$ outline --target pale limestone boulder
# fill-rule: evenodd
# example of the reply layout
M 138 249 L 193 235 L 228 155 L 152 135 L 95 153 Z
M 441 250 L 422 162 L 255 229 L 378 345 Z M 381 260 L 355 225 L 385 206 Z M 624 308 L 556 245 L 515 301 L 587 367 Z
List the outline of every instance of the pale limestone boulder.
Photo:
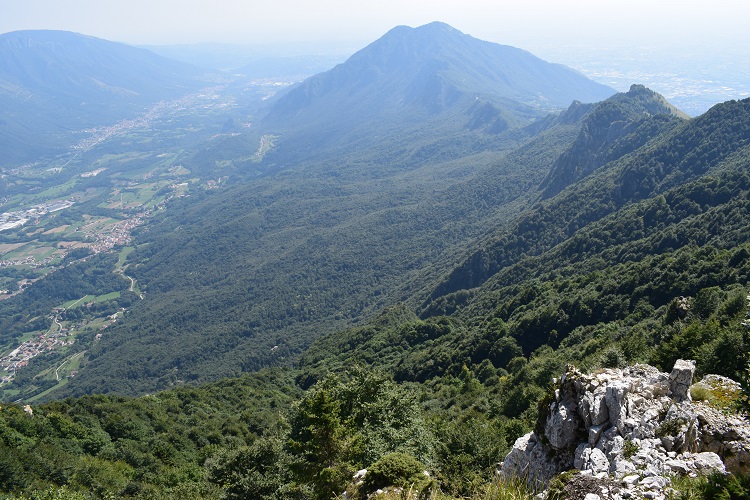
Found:
M 691 401 L 690 389 L 695 371 L 695 360 L 677 360 L 672 371 L 669 376 L 672 398 L 678 402 L 687 401 Z
M 622 456 L 616 456 L 611 462 L 609 474 L 616 478 L 621 478 L 637 471 L 636 467 L 631 461 L 627 459 Z
M 707 473 L 717 471 L 722 473 L 726 472 L 723 461 L 721 459 L 716 453 L 708 452 L 703 452 L 692 455 L 690 458 L 695 469 L 700 472 Z
M 693 470 L 688 466 L 687 461 L 678 459 L 671 458 L 665 461 L 665 465 L 673 472 L 682 475 L 687 475 Z
M 553 403 L 553 408 L 546 422 L 544 431 L 550 445 L 554 448 L 560 450 L 566 449 L 576 444 L 578 437 L 578 430 L 582 425 L 580 418 L 575 410 L 575 403 L 569 400 L 558 403 Z
M 604 429 L 604 425 L 593 425 L 589 427 L 588 436 L 588 444 L 593 447 L 596 446 L 601 436 Z
M 665 418 L 655 432 L 661 439 L 661 443 L 665 450 L 669 452 L 674 451 L 679 453 L 685 451 L 695 452 L 698 448 L 697 437 L 698 439 L 698 425 L 697 414 L 693 408 L 692 404 L 671 404 Z
M 579 405 L 581 416 L 586 426 L 600 426 L 609 420 L 609 414 L 605 399 L 605 391 L 597 388 L 592 392 L 585 392 L 582 397 L 580 405 Z
M 513 447 L 500 466 L 498 473 L 505 477 L 516 477 L 525 478 L 528 484 L 536 487 L 541 486 L 546 486 L 550 479 L 566 469 L 548 455 L 547 448 L 537 438 L 533 431 L 517 439 Z
M 609 421 L 612 426 L 621 429 L 623 425 L 623 421 L 626 415 L 625 399 L 629 390 L 629 383 L 625 380 L 616 380 L 606 387 L 605 400 L 609 415 Z
M 638 473 L 640 478 L 655 478 L 642 485 L 635 485 L 632 495 L 642 498 L 656 498 L 662 493 L 650 487 L 659 484 L 666 475 L 679 474 L 694 476 L 715 471 L 750 471 L 750 426 L 742 416 L 729 416 L 703 403 L 690 401 L 688 393 L 695 367 L 694 362 L 679 360 L 669 375 L 647 365 L 637 365 L 622 369 L 605 369 L 592 374 L 582 374 L 570 366 L 557 383 L 549 411 L 540 424 L 544 430 L 541 437 L 533 433 L 518 439 L 499 471 L 502 475 L 526 477 L 533 486 L 544 486 L 556 474 L 575 467 L 581 471 L 580 475 L 595 479 L 607 479 L 608 474 L 617 479 Z

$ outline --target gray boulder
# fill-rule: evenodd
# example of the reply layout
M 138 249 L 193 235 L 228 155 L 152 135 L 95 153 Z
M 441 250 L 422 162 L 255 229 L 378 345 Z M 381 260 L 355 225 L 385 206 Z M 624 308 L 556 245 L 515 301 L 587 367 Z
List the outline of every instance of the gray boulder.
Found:
M 690 390 L 695 371 L 695 361 L 691 360 L 677 360 L 672 371 L 669 376 L 670 384 L 670 389 L 672 393 L 672 398 L 678 402 L 686 401 L 691 401 Z
M 552 401 L 535 428 L 544 430 L 541 436 L 531 433 L 518 439 L 498 471 L 501 475 L 523 477 L 536 487 L 543 487 L 560 472 L 576 468 L 584 475 L 600 479 L 609 476 L 618 482 L 627 477 L 628 488 L 640 491 L 646 497 L 664 485 L 667 477 L 676 474 L 695 476 L 715 471 L 750 472 L 750 424 L 741 415 L 730 415 L 704 402 L 690 400 L 690 388 L 695 370 L 694 361 L 678 360 L 670 375 L 648 365 L 637 365 L 621 369 L 607 369 L 584 375 L 571 366 L 556 384 Z M 706 377 L 710 381 L 719 381 L 725 388 L 736 384 L 728 379 Z M 654 478 L 636 484 L 631 480 L 635 473 L 640 478 Z

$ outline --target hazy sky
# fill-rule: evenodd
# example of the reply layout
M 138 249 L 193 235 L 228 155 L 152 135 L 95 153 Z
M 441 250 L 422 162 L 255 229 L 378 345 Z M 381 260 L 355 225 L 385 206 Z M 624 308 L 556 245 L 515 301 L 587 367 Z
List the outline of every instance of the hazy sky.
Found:
M 547 43 L 619 44 L 668 41 L 689 43 L 749 45 L 750 39 L 746 25 L 750 11 L 750 3 L 742 0 L 617 0 L 367 0 L 77 0 L 0 0 L 0 33 L 23 29 L 62 29 L 133 44 L 176 44 L 202 42 L 218 42 L 254 44 L 287 41 L 346 41 L 368 43 L 396 25 L 417 26 L 437 19 L 478 38 L 528 48 Z

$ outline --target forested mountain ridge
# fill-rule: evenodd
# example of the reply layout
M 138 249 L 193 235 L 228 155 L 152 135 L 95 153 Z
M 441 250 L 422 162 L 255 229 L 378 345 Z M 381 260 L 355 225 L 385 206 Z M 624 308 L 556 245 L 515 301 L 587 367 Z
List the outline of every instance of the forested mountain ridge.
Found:
M 668 103 L 663 97 L 639 85 L 633 85 L 627 93 L 618 94 L 597 105 L 587 116 L 575 141 L 567 151 L 557 159 L 544 185 L 544 197 L 548 198 L 560 192 L 567 186 L 591 173 L 599 167 L 617 158 L 627 151 L 635 149 L 657 133 L 653 129 L 639 135 L 640 143 L 636 142 L 632 136 L 617 144 L 620 139 L 631 134 L 640 125 L 640 121 L 654 115 L 672 115 L 687 119 L 688 117 Z
M 741 288 L 748 284 L 748 247 L 750 243 L 748 212 L 750 145 L 750 100 L 723 103 L 704 116 L 686 122 L 670 120 L 661 135 L 548 200 L 540 201 L 501 231 L 510 235 L 491 244 L 488 252 L 476 254 L 450 274 L 470 282 L 472 275 L 461 276 L 478 263 L 496 271 L 474 287 L 445 294 L 424 303 L 420 320 L 413 316 L 385 327 L 375 325 L 322 337 L 304 354 L 302 364 L 317 373 L 317 366 L 334 367 L 340 361 L 356 359 L 395 371 L 399 378 L 424 381 L 445 372 L 459 374 L 462 365 L 490 360 L 496 367 L 505 367 L 514 356 L 529 356 L 541 346 L 575 345 L 598 329 L 624 332 L 633 327 L 642 337 L 639 345 L 623 348 L 629 358 L 648 360 L 649 344 L 659 348 L 675 333 L 659 333 L 651 322 L 653 313 L 664 315 L 666 306 L 680 295 L 720 294 L 719 289 L 734 290 L 733 300 L 745 299 Z M 613 196 L 632 168 L 649 163 L 666 178 L 684 178 L 684 182 L 655 182 L 652 193 L 627 200 Z M 742 361 L 725 365 L 724 374 L 739 376 Z M 663 157 L 679 162 L 676 168 L 660 170 Z M 677 354 L 673 350 L 666 359 L 653 354 L 666 369 Z M 706 143 L 714 144 L 710 161 L 704 161 Z M 695 357 L 707 355 L 694 350 Z
M 479 285 L 504 266 L 513 264 L 519 257 L 538 254 L 570 237 L 579 229 L 619 209 L 628 203 L 653 196 L 680 184 L 693 180 L 711 170 L 719 168 L 724 160 L 743 155 L 749 139 L 745 124 L 748 111 L 748 100 L 724 102 L 700 117 L 686 121 L 666 115 L 657 115 L 640 120 L 637 128 L 614 145 L 612 151 L 620 155 L 580 182 L 571 186 L 555 197 L 540 202 L 472 255 L 447 278 L 432 294 L 432 298 L 464 288 L 471 288 Z
M 146 50 L 92 37 L 64 31 L 18 31 L 0 35 L 0 76 L 5 86 L 18 85 L 18 92 L 28 93 L 34 99 L 44 99 L 104 102 L 111 96 L 149 100 L 158 97 L 171 95 L 174 91 L 190 88 L 190 80 L 185 77 L 198 78 L 204 71 L 187 64 L 170 60 Z

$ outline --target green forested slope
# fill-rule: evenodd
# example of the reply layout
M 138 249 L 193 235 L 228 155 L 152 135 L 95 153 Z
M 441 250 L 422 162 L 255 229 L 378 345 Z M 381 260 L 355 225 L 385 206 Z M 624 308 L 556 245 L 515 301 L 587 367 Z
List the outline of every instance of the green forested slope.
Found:
M 200 388 L 186 388 L 136 399 L 113 396 L 89 396 L 75 400 L 67 400 L 34 407 L 33 415 L 26 415 L 19 406 L 4 405 L 0 414 L 0 453 L 2 457 L 0 471 L 0 489 L 4 494 L 46 490 L 51 485 L 66 486 L 67 490 L 60 498 L 100 498 L 112 495 L 145 498 L 218 498 L 219 488 L 207 480 L 204 462 L 213 456 L 230 453 L 251 443 L 262 433 L 278 424 L 280 411 L 287 411 L 292 400 L 300 396 L 287 375 L 276 372 L 230 380 Z
M 391 372 L 395 380 L 423 391 L 424 408 L 437 415 L 450 415 L 460 427 L 519 424 L 532 427 L 538 401 L 545 394 L 550 380 L 570 362 L 586 370 L 646 362 L 668 372 L 679 357 L 697 360 L 697 377 L 713 372 L 746 382 L 750 348 L 748 285 L 750 281 L 750 179 L 750 155 L 737 122 L 747 123 L 745 102 L 729 102 L 714 110 L 704 121 L 696 120 L 665 133 L 661 140 L 643 147 L 669 158 L 670 143 L 686 158 L 702 158 L 684 143 L 684 138 L 731 136 L 732 141 L 715 141 L 726 146 L 708 154 L 717 160 L 698 166 L 689 161 L 679 161 L 680 169 L 663 177 L 693 179 L 653 193 L 651 197 L 626 203 L 536 255 L 522 255 L 493 275 L 481 287 L 458 291 L 430 302 L 419 318 L 407 305 L 389 309 L 367 325 L 327 335 L 313 343 L 302 357 L 298 384 L 310 388 L 329 374 L 357 362 Z M 627 159 L 607 166 L 547 202 L 561 214 L 576 212 L 575 202 L 585 204 L 583 194 L 614 178 L 631 165 Z M 538 234 L 548 234 L 544 222 L 556 220 L 551 216 L 537 225 Z M 705 139 L 692 142 L 696 149 L 705 151 Z M 644 158 L 647 153 L 636 151 L 632 156 Z M 734 115 L 741 119 L 725 121 L 723 117 Z M 452 476 L 452 486 L 462 483 Z M 467 401 L 459 394 L 472 394 Z M 454 450 L 453 461 L 462 453 Z
M 37 407 L 32 418 L 13 405 L 0 412 L 3 448 L 8 466 L 2 478 L 4 491 L 56 490 L 64 484 L 66 495 L 111 493 L 139 498 L 181 495 L 234 498 L 329 498 L 345 489 L 358 468 L 397 471 L 364 485 L 365 490 L 403 481 L 448 497 L 486 498 L 491 485 L 495 465 L 517 436 L 534 426 L 538 403 L 545 395 L 550 381 L 570 362 L 586 370 L 646 361 L 668 371 L 677 358 L 695 358 L 699 375 L 716 372 L 746 382 L 750 332 L 746 325 L 750 271 L 750 157 L 746 137 L 748 101 L 725 103 L 703 117 L 684 123 L 657 117 L 659 134 L 561 191 L 515 215 L 496 211 L 499 232 L 515 230 L 534 245 L 519 250 L 479 286 L 441 295 L 415 308 L 430 292 L 428 287 L 362 324 L 323 335 L 302 356 L 298 367 L 222 381 L 196 389 L 183 388 L 135 399 L 93 395 Z M 218 225 L 205 238 L 188 222 L 203 214 L 215 217 L 225 206 L 206 200 L 177 220 L 165 219 L 173 239 L 167 248 L 176 276 L 191 276 L 176 257 L 194 244 L 192 270 L 208 268 L 217 255 L 231 264 L 234 245 L 205 256 L 196 250 L 226 229 Z M 477 174 L 488 180 L 518 159 L 550 165 L 548 154 L 564 154 L 563 136 L 574 142 L 578 127 L 548 129 L 539 139 Z M 138 373 L 159 365 L 161 356 L 179 351 L 180 329 L 189 328 L 192 320 L 163 305 L 164 326 L 179 320 L 175 343 L 151 349 L 148 367 L 126 360 L 108 365 L 133 388 L 145 387 Z M 139 278 L 153 294 L 169 294 L 169 285 L 182 289 L 204 286 L 199 277 L 183 283 L 148 276 L 163 266 L 157 251 L 143 254 Z M 267 221 L 284 220 L 274 209 L 255 217 L 249 205 L 239 206 L 236 218 L 251 239 L 269 238 Z M 642 178 L 653 178 L 653 187 L 625 200 L 621 182 L 644 163 L 653 167 Z M 458 186 L 457 193 L 494 192 L 491 182 L 482 189 L 468 181 Z M 240 257 L 234 267 L 216 280 L 225 283 L 241 270 Z M 180 381 L 184 366 L 176 364 L 165 383 Z M 144 234 L 144 253 L 163 236 Z M 463 213 L 479 210 L 476 199 L 469 197 Z M 134 341 L 124 329 L 116 331 L 124 346 Z M 679 487 L 706 491 L 701 481 Z M 430 479 L 407 472 L 427 469 Z M 603 192 L 620 196 L 607 205 Z M 414 278 L 413 290 L 430 279 Z M 714 404 L 740 405 L 743 401 L 719 401 Z M 107 359 L 107 346 L 102 342 L 101 359 Z M 544 173 L 536 173 L 537 186 L 544 181 Z
M 203 381 L 289 361 L 320 335 L 371 314 L 380 307 L 400 301 L 427 287 L 452 266 L 470 241 L 502 226 L 532 202 L 552 163 L 574 139 L 590 110 L 577 105 L 546 125 L 536 138 L 514 152 L 505 153 L 487 146 L 492 136 L 482 131 L 475 133 L 477 151 L 464 157 L 443 159 L 439 149 L 420 156 L 408 149 L 391 166 L 372 174 L 362 168 L 354 152 L 331 163 L 315 163 L 239 186 L 221 194 L 182 201 L 139 235 L 141 246 L 131 257 L 133 264 L 129 269 L 149 298 L 133 308 L 126 320 L 92 350 L 85 368 L 67 389 L 72 393 L 112 390 L 134 393 L 159 389 L 175 383 Z M 637 147 L 650 135 L 680 127 L 680 121 L 662 114 L 644 120 L 634 112 L 635 127 L 623 140 Z M 642 110 L 646 101 L 639 95 L 618 97 L 618 104 Z M 362 151 L 373 165 L 379 149 Z M 409 144 L 408 138 L 388 144 L 396 150 Z M 530 220 L 536 216 L 522 212 L 521 219 Z M 525 253 L 520 243 L 511 251 Z
M 420 273 L 430 269 L 444 254 L 456 254 L 465 241 L 501 223 L 503 208 L 513 201 L 522 206 L 529 201 L 519 198 L 545 175 L 545 159 L 570 132 L 563 131 L 547 132 L 541 149 L 528 148 L 505 161 L 498 152 L 484 151 L 460 160 L 441 162 L 423 161 L 411 171 L 388 175 L 383 179 L 348 181 L 328 178 L 325 174 L 291 174 L 264 179 L 198 200 L 191 199 L 169 209 L 162 220 L 137 234 L 141 246 L 130 257 L 129 273 L 137 280 L 147 299 L 133 306 L 125 323 L 117 326 L 91 353 L 90 362 L 70 386 L 80 391 L 118 390 L 133 393 L 162 388 L 173 382 L 213 379 L 288 361 L 320 334 L 342 326 L 430 281 Z
M 481 287 L 453 292 L 426 303 L 421 318 L 403 319 L 400 325 L 371 326 L 327 336 L 314 343 L 303 357 L 304 380 L 315 380 L 317 374 L 354 359 L 393 370 L 397 379 L 424 382 L 447 373 L 459 375 L 463 367 L 491 366 L 514 373 L 520 363 L 546 352 L 545 358 L 563 359 L 567 357 L 594 364 L 606 345 L 617 362 L 650 361 L 667 370 L 678 356 L 695 357 L 700 371 L 743 377 L 747 353 L 747 331 L 738 323 L 747 308 L 745 289 L 750 269 L 750 210 L 750 155 L 739 122 L 750 123 L 746 116 L 749 101 L 725 103 L 704 117 L 668 130 L 656 144 L 645 144 L 644 149 L 669 158 L 673 147 L 685 158 L 701 158 L 685 144 L 689 137 L 696 150 L 705 151 L 706 136 L 725 146 L 709 153 L 715 161 L 702 165 L 680 160 L 681 168 L 663 176 L 694 179 L 656 193 L 647 199 L 631 201 L 576 230 L 570 230 L 570 214 L 585 214 L 591 204 L 604 205 L 605 197 L 597 198 L 597 192 L 613 192 L 613 184 L 648 153 L 639 150 L 605 167 L 557 196 L 534 207 L 512 224 L 517 239 L 533 245 L 518 249 L 506 240 L 503 248 L 517 256 L 489 264 L 501 267 Z M 693 297 L 696 313 L 678 319 L 673 309 L 681 296 Z M 732 345 L 732 359 L 724 359 L 727 346 Z M 739 120 L 723 120 L 729 113 Z M 455 277 L 465 265 L 452 272 Z M 727 136 L 732 140 L 715 140 Z
M 433 275 L 449 268 L 468 241 L 503 223 L 507 216 L 530 203 L 529 195 L 548 173 L 549 165 L 573 137 L 588 106 L 579 104 L 559 117 L 552 116 L 523 127 L 495 127 L 498 116 L 511 111 L 464 96 L 458 104 L 432 114 L 376 120 L 360 130 L 362 138 L 329 145 L 315 122 L 294 121 L 281 131 L 277 144 L 258 165 L 237 160 L 227 172 L 244 179 L 242 183 L 219 193 L 209 193 L 177 201 L 151 225 L 138 232 L 139 249 L 129 256 L 129 270 L 147 296 L 130 310 L 127 318 L 89 352 L 87 364 L 67 389 L 72 395 L 110 389 L 133 394 L 160 389 L 176 383 L 204 381 L 290 361 L 323 332 L 335 330 L 360 319 L 430 283 Z M 185 167 L 207 172 L 228 156 L 249 156 L 250 136 L 241 135 L 222 143 L 222 147 L 198 153 Z M 451 32 L 440 48 L 452 57 L 466 48 L 452 39 L 461 37 Z M 406 63 L 398 66 L 402 88 L 413 78 Z M 305 134 L 315 134 L 314 149 L 305 153 Z M 327 90 L 336 95 L 345 95 L 350 89 L 345 85 Z M 329 112 L 351 113 L 341 102 Z M 361 57 L 375 56 L 377 45 L 362 52 Z M 363 120 L 378 114 L 372 109 L 361 116 Z M 487 86 L 485 79 L 471 85 Z M 277 106 L 289 100 L 282 96 Z
M 750 140 L 750 101 L 744 100 L 717 105 L 704 115 L 686 123 L 658 115 L 643 122 L 640 128 L 655 133 L 642 147 L 629 151 L 555 197 L 537 204 L 486 242 L 460 266 L 456 268 L 432 294 L 433 298 L 462 289 L 478 286 L 498 271 L 526 256 L 539 254 L 569 238 L 579 229 L 608 215 L 630 203 L 662 193 L 675 186 L 693 180 L 710 171 L 720 169 L 726 163 L 742 162 L 745 154 L 744 147 Z M 643 143 L 635 132 L 635 144 Z

